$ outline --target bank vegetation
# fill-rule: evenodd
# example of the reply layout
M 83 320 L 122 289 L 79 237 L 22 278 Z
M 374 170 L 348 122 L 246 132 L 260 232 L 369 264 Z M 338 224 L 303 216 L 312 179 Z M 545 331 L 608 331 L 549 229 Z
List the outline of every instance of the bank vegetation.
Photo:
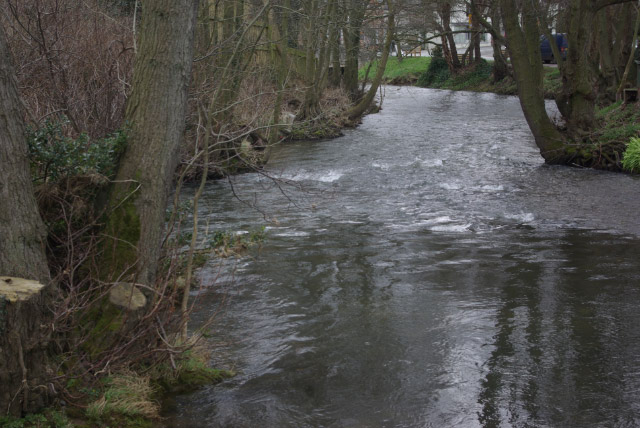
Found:
M 198 234 L 198 201 L 207 180 L 245 171 L 261 171 L 273 146 L 291 138 L 325 138 L 338 135 L 343 127 L 355 125 L 372 104 L 385 66 L 376 69 L 377 83 L 366 90 L 359 86 L 358 71 L 363 50 L 380 52 L 382 63 L 387 59 L 395 22 L 393 1 L 381 3 L 344 0 L 8 0 L 0 6 L 0 404 L 0 423 L 4 426 L 145 426 L 158 416 L 160 397 L 165 393 L 216 381 L 229 374 L 212 369 L 201 344 L 214 319 L 194 329 L 187 325 L 196 300 L 192 290 L 213 284 L 199 284 L 193 271 L 212 253 L 222 257 L 260 243 L 261 231 L 243 240 L 225 233 L 207 240 Z M 180 202 L 179 189 L 190 180 L 200 187 L 188 205 Z M 362 27 L 375 21 L 378 40 L 361 41 Z

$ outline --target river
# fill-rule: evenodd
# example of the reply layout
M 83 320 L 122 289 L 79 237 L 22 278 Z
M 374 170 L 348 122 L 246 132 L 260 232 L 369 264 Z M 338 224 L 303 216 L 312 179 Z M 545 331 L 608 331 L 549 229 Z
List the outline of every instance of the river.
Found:
M 249 174 L 209 184 L 201 205 L 202 230 L 247 231 L 267 224 L 267 236 L 261 248 L 242 258 L 210 262 L 200 273 L 205 287 L 192 293 L 197 300 L 196 324 L 214 315 L 216 320 L 206 345 L 212 347 L 213 365 L 236 370 L 237 377 L 176 399 L 166 423 L 179 427 L 640 427 L 640 184 L 639 177 L 543 164 L 515 97 L 388 86 L 382 112 L 365 117 L 361 126 L 332 141 L 287 143 L 276 149 L 266 171 L 284 182 L 276 183 L 262 174 Z

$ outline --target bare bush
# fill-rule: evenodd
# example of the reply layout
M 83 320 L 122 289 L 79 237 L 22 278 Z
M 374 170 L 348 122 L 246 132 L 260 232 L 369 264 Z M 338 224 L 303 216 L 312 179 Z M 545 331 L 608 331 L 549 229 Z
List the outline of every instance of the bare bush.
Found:
M 92 137 L 100 137 L 112 132 L 121 126 L 134 57 L 133 40 L 133 18 L 125 15 L 109 15 L 110 11 L 104 8 L 103 2 L 96 0 L 6 0 L 1 7 L 3 25 L 7 30 L 10 47 L 14 56 L 19 87 L 32 122 L 38 125 L 52 116 L 65 116 L 69 122 L 67 132 L 73 135 L 85 132 Z

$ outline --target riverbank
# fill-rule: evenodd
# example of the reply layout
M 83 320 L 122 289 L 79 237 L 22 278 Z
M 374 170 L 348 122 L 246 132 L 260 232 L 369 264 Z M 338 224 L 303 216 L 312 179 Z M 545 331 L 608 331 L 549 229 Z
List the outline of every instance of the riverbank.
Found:
M 417 86 L 427 88 L 477 92 L 489 92 L 504 95 L 517 95 L 517 89 L 515 81 L 510 76 L 494 84 L 491 74 L 492 61 L 483 60 L 479 63 L 470 66 L 455 75 L 451 75 L 447 67 L 432 67 L 432 57 L 412 57 L 404 58 L 399 61 L 395 56 L 389 59 L 383 79 L 385 83 L 390 85 Z M 552 99 L 561 85 L 560 74 L 556 67 L 544 66 L 545 74 L 544 80 L 545 98 Z M 370 62 L 360 69 L 359 76 L 361 80 L 366 78 Z M 373 71 L 378 62 L 374 61 L 370 66 Z
M 305 141 L 331 139 L 341 136 L 344 129 L 352 128 L 358 125 L 360 119 L 352 120 L 345 114 L 354 104 L 342 88 L 327 87 L 320 95 L 313 117 L 300 118 L 300 111 L 304 102 L 306 89 L 301 82 L 294 82 L 287 90 L 282 93 L 280 121 L 276 131 L 277 136 L 273 143 L 273 107 L 276 98 L 263 95 L 262 114 L 258 119 L 251 117 L 255 113 L 245 107 L 230 125 L 226 132 L 227 141 L 219 143 L 211 151 L 208 174 L 208 178 L 217 179 L 261 169 L 268 160 L 271 152 L 270 146 L 284 142 L 301 140 Z M 194 144 L 199 140 L 192 135 L 183 149 L 182 161 L 178 169 L 178 175 L 183 177 L 184 182 L 194 182 L 200 179 L 205 165 L 201 162 L 193 162 L 193 153 L 197 152 Z M 272 93 L 277 92 L 272 87 Z
M 597 107 L 595 118 L 597 125 L 591 133 L 583 138 L 582 142 L 575 148 L 576 158 L 581 161 L 574 165 L 617 172 L 628 172 L 637 173 L 640 169 L 640 104 L 618 102 L 611 104 L 604 104 Z M 441 58 L 405 58 L 400 61 L 396 58 L 391 58 L 384 77 L 387 84 L 416 86 L 426 88 L 451 90 L 456 91 L 483 92 L 517 96 L 517 87 L 513 78 L 509 76 L 498 82 L 492 82 L 492 62 L 484 60 L 473 64 L 456 74 L 451 74 L 445 61 Z M 544 97 L 553 100 L 562 87 L 560 72 L 556 67 L 544 66 Z M 361 77 L 366 76 L 367 65 L 361 71 Z
M 161 414 L 165 411 L 167 401 L 174 395 L 195 391 L 201 387 L 215 384 L 234 375 L 233 372 L 209 368 L 210 353 L 201 345 L 181 355 L 177 355 L 173 361 L 174 367 L 169 364 L 146 368 L 146 370 L 127 370 L 110 374 L 97 381 L 74 379 L 68 381 L 65 401 L 60 401 L 56 407 L 45 409 L 36 414 L 30 414 L 23 418 L 0 416 L 0 427 L 9 428 L 106 428 L 110 427 L 133 428 L 151 428 L 162 424 Z

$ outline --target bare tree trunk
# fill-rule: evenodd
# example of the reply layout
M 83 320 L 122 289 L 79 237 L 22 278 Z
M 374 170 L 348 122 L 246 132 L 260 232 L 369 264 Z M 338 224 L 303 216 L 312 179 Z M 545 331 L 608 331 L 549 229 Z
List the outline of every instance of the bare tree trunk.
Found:
M 343 79 L 345 91 L 354 101 L 360 99 L 360 93 L 358 85 L 358 74 L 360 46 L 360 32 L 363 24 L 366 8 L 366 2 L 355 0 L 345 0 L 346 8 L 347 21 L 343 31 L 345 47 L 345 67 Z
M 640 29 L 640 8 L 638 8 L 638 12 L 636 14 L 636 19 L 634 27 L 634 33 L 632 45 L 632 49 L 630 53 L 622 76 L 620 80 L 620 84 L 616 91 L 616 97 L 622 99 L 622 93 L 632 67 L 636 51 L 636 45 L 638 38 L 638 32 Z
M 442 20 L 442 25 L 445 33 L 445 37 L 443 40 L 443 46 L 446 40 L 448 50 L 443 48 L 443 52 L 449 52 L 449 58 L 445 56 L 451 72 L 454 73 L 458 71 L 462 66 L 462 65 L 458 57 L 458 53 L 451 25 L 451 3 L 447 1 L 443 3 L 439 12 Z
M 291 5 L 291 0 L 285 0 L 281 13 L 281 18 L 280 39 L 274 49 L 276 53 L 274 56 L 274 65 L 276 69 L 277 81 L 277 93 L 273 113 L 273 123 L 269 133 L 269 146 L 267 149 L 267 159 L 270 152 L 271 146 L 277 142 L 279 137 L 284 90 L 286 89 L 287 75 L 289 71 L 288 50 L 289 28 L 289 21 Z M 275 30 L 276 24 L 272 11 L 269 15 L 270 19 L 270 25 L 275 29 L 270 32 L 272 41 Z
M 342 78 L 340 52 L 340 26 L 338 25 L 339 7 L 337 0 L 332 13 L 329 45 L 330 43 L 331 65 L 331 71 L 329 77 L 330 86 L 339 87 Z
M 480 62 L 482 58 L 481 55 L 481 33 L 480 16 L 481 11 L 479 11 L 477 7 L 472 8 L 472 35 L 473 33 L 472 41 L 473 45 L 474 57 L 475 62 Z M 475 6 L 475 0 L 472 0 Z
M 565 162 L 564 140 L 563 136 L 550 120 L 545 108 L 543 92 L 543 71 L 539 42 L 540 36 L 537 24 L 537 18 L 530 3 L 524 1 L 522 13 L 512 0 L 500 0 L 502 16 L 506 32 L 509 51 L 513 65 L 521 105 L 526 119 L 543 158 L 549 163 L 561 163 Z M 523 26 L 519 24 L 522 18 Z
M 37 411 L 47 403 L 49 393 L 46 382 L 49 371 L 47 367 L 46 337 L 50 316 L 46 306 L 50 297 L 49 273 L 44 250 L 45 240 L 45 231 L 34 196 L 27 153 L 27 148 L 21 102 L 17 90 L 15 75 L 6 41 L 4 30 L 0 26 L 0 415 L 7 413 L 17 416 L 24 412 Z M 24 278 L 37 281 L 25 282 L 18 278 Z
M 563 81 L 562 91 L 556 98 L 558 108 L 566 119 L 570 131 L 577 135 L 589 130 L 594 125 L 595 109 L 595 98 L 593 69 L 590 65 L 588 47 L 591 41 L 591 32 L 594 24 L 595 12 L 592 1 L 572 0 L 569 3 L 569 29 L 567 33 L 569 47 L 577 47 L 568 50 L 567 58 L 561 70 Z M 556 41 L 552 40 L 552 44 Z
M 492 35 L 492 39 L 491 44 L 492 44 L 494 61 L 492 77 L 494 83 L 499 82 L 509 75 L 508 65 L 502 53 L 502 45 L 499 38 Z M 492 11 L 492 24 L 494 27 L 499 29 L 501 25 L 500 19 L 500 15 L 498 7 L 494 7 Z
M 376 74 L 367 93 L 360 102 L 346 113 L 351 120 L 359 117 L 365 113 L 370 106 L 382 81 L 385 72 L 392 40 L 395 35 L 395 17 L 394 6 L 391 0 L 386 0 L 387 5 L 389 10 L 387 19 L 388 21 L 386 37 L 380 61 L 378 65 Z
M 114 210 L 110 215 L 106 231 L 107 235 L 100 271 L 102 276 L 121 275 L 125 272 L 136 274 L 137 280 L 150 285 L 154 284 L 163 235 L 167 199 L 176 165 L 178 147 L 183 137 L 187 99 L 187 91 L 191 75 L 194 33 L 199 0 L 145 0 L 143 4 L 138 53 L 134 70 L 133 89 L 126 111 L 126 118 L 131 127 L 130 141 L 117 173 L 117 181 L 111 196 L 111 206 Z

